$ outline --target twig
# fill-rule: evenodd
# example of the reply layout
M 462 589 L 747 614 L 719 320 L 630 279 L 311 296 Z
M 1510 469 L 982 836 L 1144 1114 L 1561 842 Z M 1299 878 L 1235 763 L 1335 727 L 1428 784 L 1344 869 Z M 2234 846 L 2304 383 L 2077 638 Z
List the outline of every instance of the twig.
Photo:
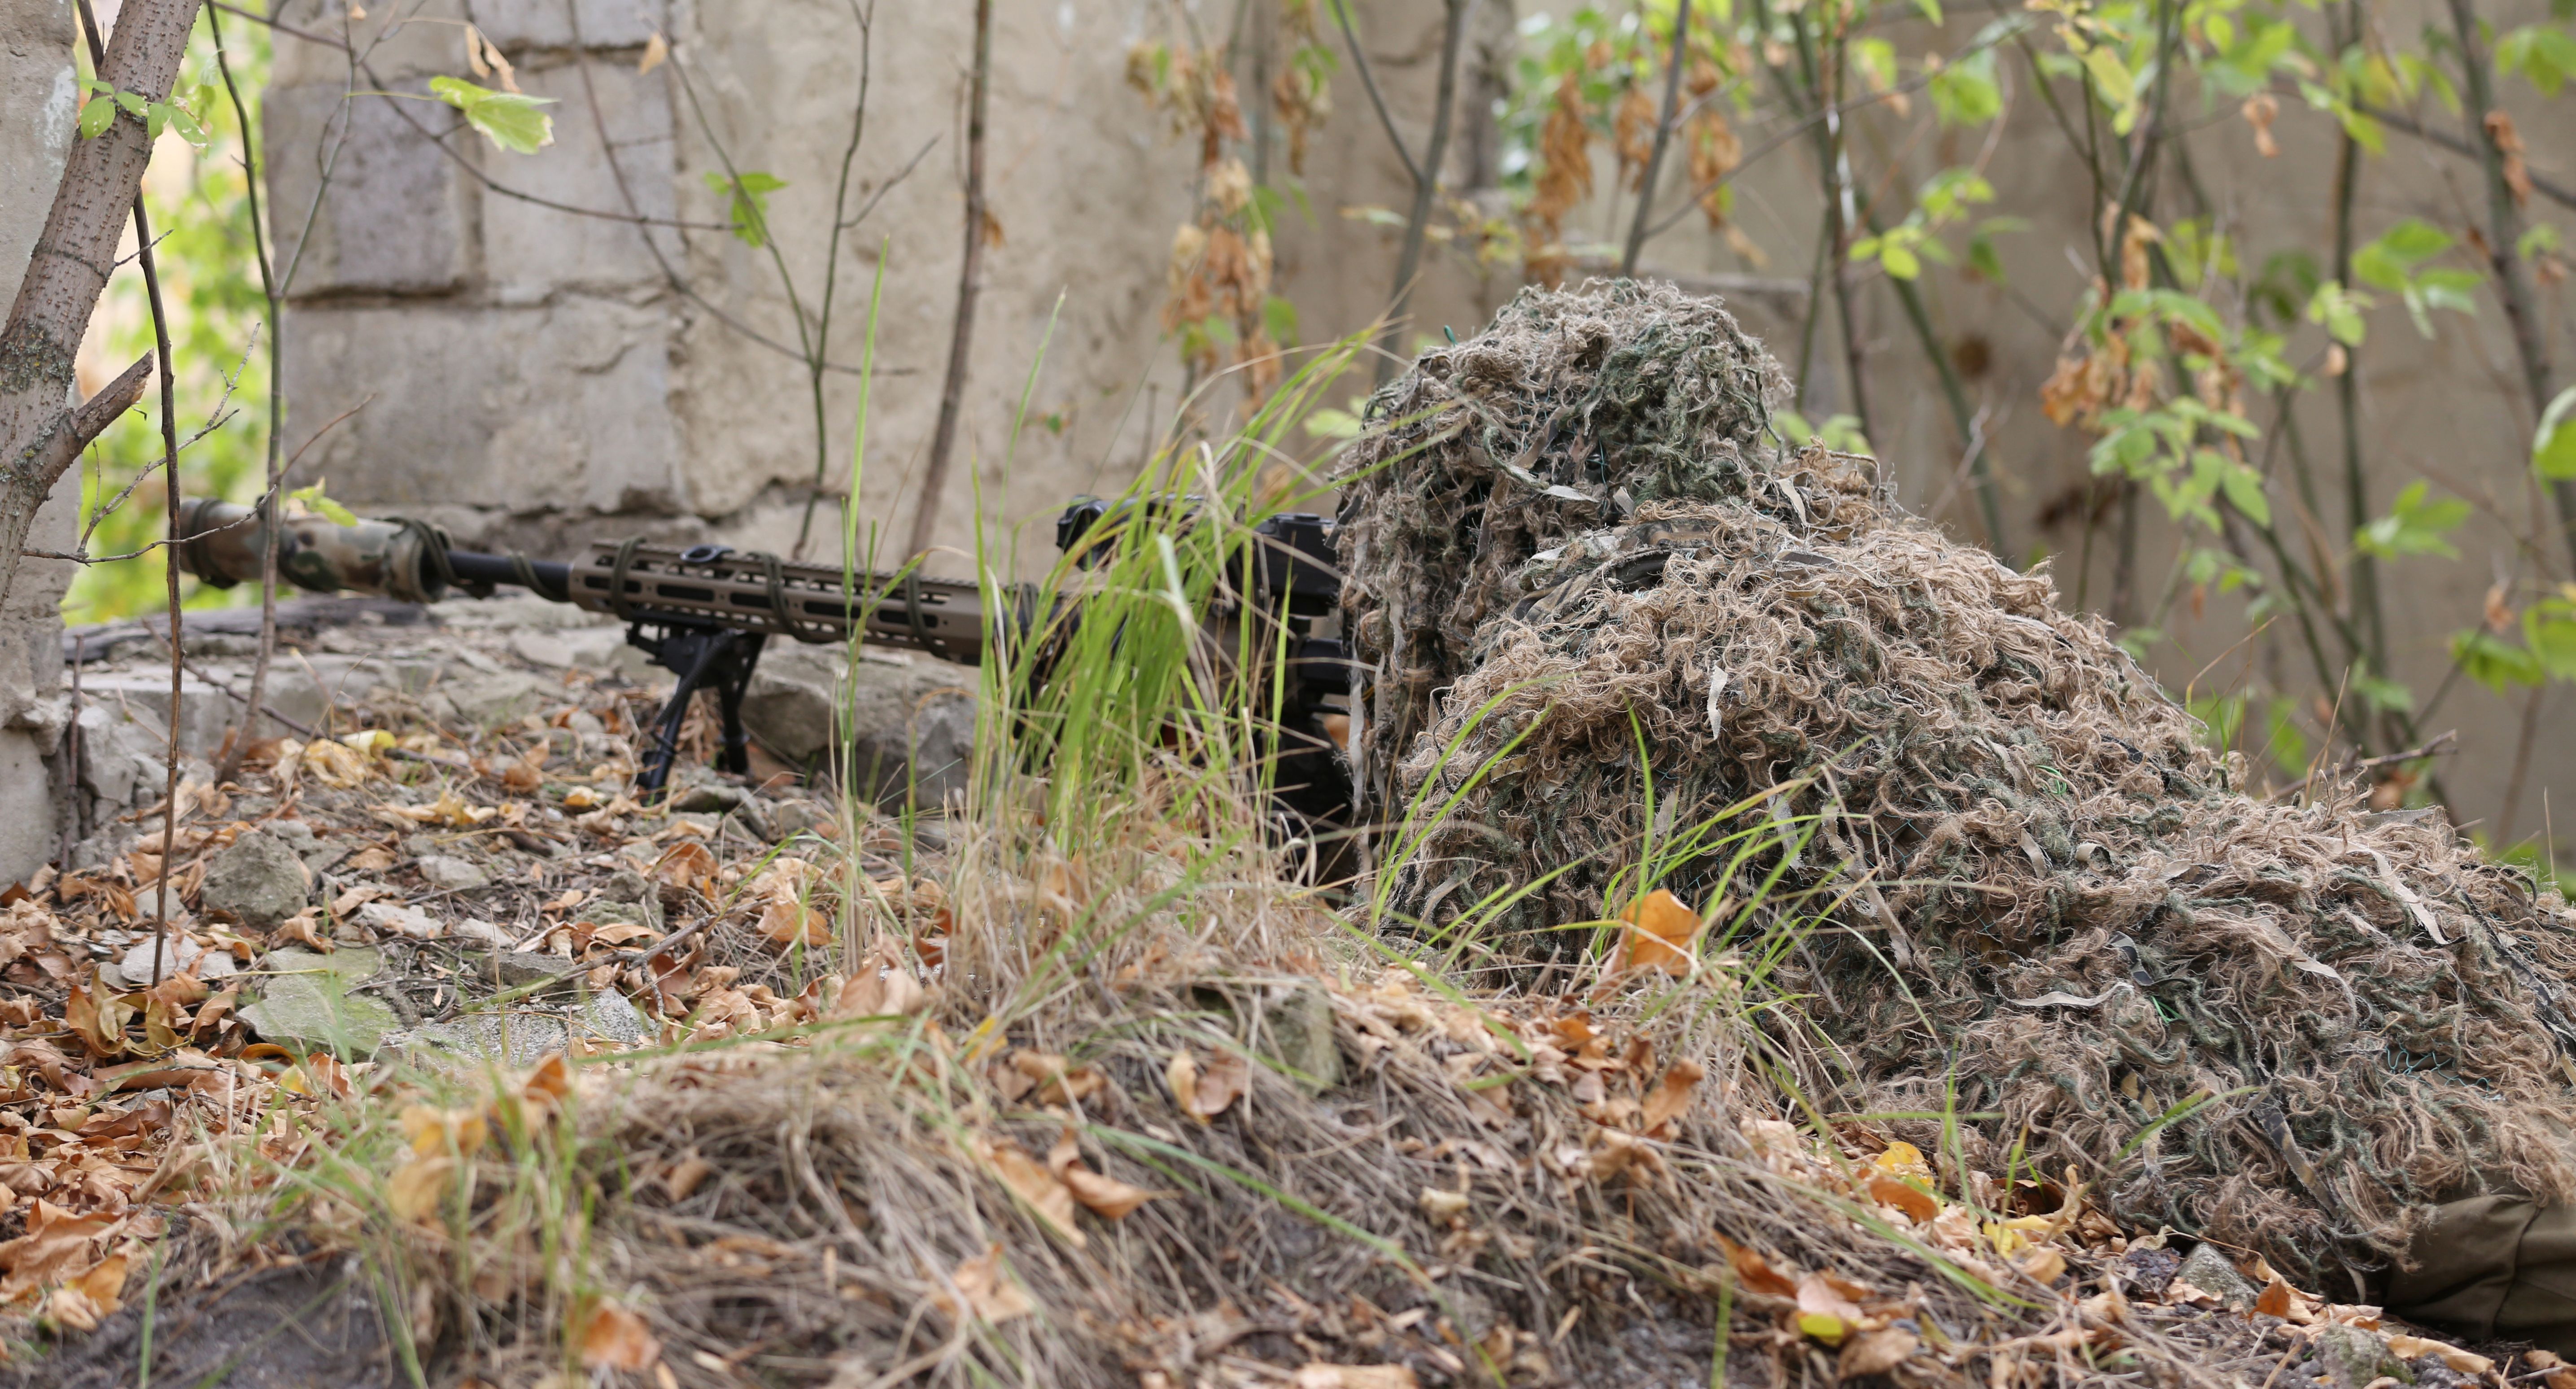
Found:
M 265 453 L 266 485 L 258 514 L 262 517 L 261 630 L 243 721 L 216 773 L 217 784 L 234 779 L 253 736 L 274 652 L 280 528 L 275 524 L 282 475 L 280 448 L 284 423 L 281 337 L 282 310 L 259 200 L 259 163 L 246 108 L 232 74 L 220 29 L 219 10 L 208 8 L 207 18 L 218 69 L 235 116 L 241 140 L 251 244 L 265 299 L 269 354 L 269 412 Z
M 2456 740 L 2456 729 L 2438 735 L 2421 745 L 2405 751 L 2351 761 L 2331 771 L 2320 769 L 2311 772 L 2297 783 L 2273 793 L 2269 798 L 2275 800 L 2301 793 L 2321 779 L 2337 781 L 2390 766 L 2398 765 L 2456 751 L 2446 746 Z
M 2483 152 L 2479 147 L 2459 137 L 2424 125 L 2403 113 L 2355 101 L 2354 109 L 2362 115 L 2441 148 L 2474 160 L 2483 160 Z M 2566 207 L 2576 208 L 2576 190 L 2541 175 L 2525 171 L 2532 190 Z
M 1403 138 L 1397 130 L 1375 78 L 1373 68 L 1357 38 L 1347 11 L 1347 0 L 1331 0 L 1335 18 L 1343 34 L 1355 68 L 1392 148 L 1402 163 L 1412 183 L 1418 186 L 1424 179 L 1423 169 L 1416 164 Z
M 1622 277 L 1632 277 L 1647 235 L 1656 185 L 1675 123 L 1687 52 L 1692 0 L 1678 0 L 1668 66 L 1667 84 L 1655 138 L 1642 175 L 1635 212 L 1619 271 Z
M 863 139 L 872 74 L 873 0 L 863 9 L 857 0 L 850 1 L 860 37 L 859 73 L 853 105 L 853 126 L 840 163 L 831 226 L 825 253 L 825 281 L 818 309 L 813 352 L 808 359 L 809 390 L 814 421 L 816 459 L 813 486 L 806 500 L 793 557 L 801 560 L 806 556 L 814 513 L 824 488 L 829 456 L 822 363 L 827 350 L 838 277 L 838 252 L 842 237 L 859 219 L 844 220 L 851 171 Z M 926 141 L 921 154 L 926 155 L 930 146 Z
M 969 356 L 979 295 L 982 251 L 986 239 L 985 154 L 991 59 L 992 0 L 976 0 L 968 128 L 963 249 L 949 357 L 934 433 L 916 501 L 907 559 L 926 554 L 938 523 L 941 498 L 950 469 L 969 366 Z
M 1446 0 L 1446 20 L 1435 99 L 1437 103 L 1429 143 L 1416 170 L 1415 189 L 1395 276 L 1394 288 L 1382 331 L 1389 340 L 1402 331 L 1423 253 L 1454 118 L 1457 73 L 1469 0 Z M 1398 350 L 1381 350 L 1375 358 L 1374 379 L 1379 386 L 1391 379 L 1403 355 Z

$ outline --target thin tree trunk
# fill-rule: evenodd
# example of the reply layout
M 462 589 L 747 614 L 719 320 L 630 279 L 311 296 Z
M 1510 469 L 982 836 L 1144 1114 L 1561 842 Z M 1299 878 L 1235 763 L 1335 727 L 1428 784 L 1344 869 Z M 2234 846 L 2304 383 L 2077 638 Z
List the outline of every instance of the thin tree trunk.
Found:
M 2505 155 L 2488 117 L 2498 116 L 2489 61 L 2470 0 L 2450 0 L 2449 6 L 2460 46 L 2471 131 L 2485 170 L 2489 198 L 2488 251 L 2524 371 L 2535 423 L 2553 396 L 2553 373 L 2547 342 L 2547 332 L 2520 259 L 2518 244 L 2523 231 L 2520 209 L 2505 171 Z M 2559 516 L 2561 537 L 2576 562 L 2576 481 L 2561 478 L 2551 481 L 2550 489 Z
M 160 383 L 160 430 L 164 444 L 165 542 L 164 550 L 169 647 L 171 662 L 165 765 L 164 829 L 156 885 L 152 986 L 158 987 L 163 975 L 168 927 L 169 882 L 173 867 L 179 781 L 178 741 L 182 724 L 184 671 L 181 629 L 181 487 L 178 468 L 174 358 L 148 215 L 139 191 L 139 173 L 131 210 L 137 241 L 137 260 L 145 282 L 152 319 Z M 89 0 L 78 0 L 78 13 L 96 70 L 106 72 L 108 55 Z M 119 123 L 133 118 L 119 114 Z
M 1656 184 L 1675 122 L 1687 53 L 1687 44 L 1692 0 L 1679 0 L 1668 64 L 1667 82 L 1655 138 L 1641 181 L 1635 215 L 1620 264 L 1620 276 L 1634 276 L 1647 233 Z
M 940 503 L 951 466 L 968 373 L 987 220 L 984 180 L 993 0 L 976 0 L 967 153 L 964 243 L 950 353 L 936 426 L 915 510 L 908 555 L 917 558 L 929 549 L 939 518 Z
M 84 447 L 139 398 L 152 366 L 147 355 L 87 403 L 67 409 L 79 342 L 117 260 L 117 243 L 151 151 L 145 121 L 120 112 L 101 136 L 74 140 L 46 222 L 0 337 L 0 599 L 11 587 L 34 516 Z M 166 99 L 183 57 L 199 0 L 128 0 L 111 41 L 95 64 L 100 78 L 118 91 L 157 101 Z
M 1453 122 L 1457 70 L 1469 0 L 1446 0 L 1446 17 L 1433 127 L 1424 158 L 1414 165 L 1415 189 L 1391 295 L 1386 327 L 1387 349 L 1378 356 L 1374 380 L 1381 385 L 1392 378 L 1402 354 L 1394 344 L 1403 327 L 1423 252 Z

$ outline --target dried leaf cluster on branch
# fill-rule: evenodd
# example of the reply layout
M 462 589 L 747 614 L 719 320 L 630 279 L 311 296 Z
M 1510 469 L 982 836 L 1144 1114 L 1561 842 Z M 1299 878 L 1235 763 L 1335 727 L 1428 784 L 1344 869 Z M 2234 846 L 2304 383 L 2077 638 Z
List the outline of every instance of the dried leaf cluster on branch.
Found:
M 1726 879 L 1727 855 L 1685 855 L 1664 881 L 1726 930 L 1775 930 L 1822 909 L 1774 979 L 1831 1045 L 1807 1070 L 1857 1111 L 1996 1115 L 1960 1124 L 1961 1148 L 1944 1152 L 1939 1119 L 1891 1126 L 1950 1163 L 1999 1171 L 2016 1140 L 2045 1172 L 2075 1166 L 2130 1228 L 2173 1227 L 2255 1250 L 2300 1276 L 2385 1261 L 2405 1245 L 2409 1209 L 2506 1182 L 2549 1201 L 2576 1199 L 2564 1134 L 2576 1130 L 2564 996 L 2576 986 L 2576 913 L 2437 825 L 2388 823 L 2352 801 L 2275 805 L 2240 792 L 2191 719 L 2090 618 L 2062 612 L 2046 576 L 2018 574 L 1885 504 L 1853 460 L 1764 440 L 1765 398 L 1780 374 L 1721 309 L 1665 289 L 1595 284 L 1578 293 L 1526 292 L 1485 335 L 1428 355 L 1372 405 L 1378 429 L 1350 455 L 1343 555 L 1359 654 L 1376 669 L 1363 760 L 1388 816 L 1414 798 L 1458 804 L 1390 884 L 1397 909 L 1439 931 L 1500 890 L 1567 870 L 1510 908 L 1476 918 L 1488 943 L 1528 958 L 1554 953 L 1570 927 L 1622 911 L 1640 859 L 1721 808 L 1750 805 L 1729 830 L 1770 822 L 1779 839 Z M 1737 922 L 1727 901 L 1763 903 Z

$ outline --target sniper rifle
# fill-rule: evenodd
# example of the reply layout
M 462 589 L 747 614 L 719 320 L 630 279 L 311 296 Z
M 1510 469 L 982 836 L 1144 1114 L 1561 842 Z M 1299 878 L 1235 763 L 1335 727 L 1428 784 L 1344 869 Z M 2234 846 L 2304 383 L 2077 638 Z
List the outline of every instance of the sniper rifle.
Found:
M 1040 597 L 1033 585 L 995 585 L 904 573 L 856 573 L 712 543 L 676 548 L 631 539 L 594 542 L 580 560 L 543 560 L 457 548 L 442 528 L 411 518 L 335 520 L 311 514 L 285 519 L 277 529 L 277 574 L 293 586 L 316 593 L 352 592 L 418 603 L 437 602 L 453 591 L 488 598 L 502 584 L 626 622 L 626 639 L 679 680 L 654 722 L 635 780 L 639 793 L 663 791 L 678 755 L 681 726 L 698 691 L 714 692 L 721 717 L 720 771 L 748 774 L 748 742 L 741 706 L 765 643 L 778 636 L 821 645 L 858 641 L 975 665 L 1040 630 Z M 1249 619 L 1286 628 L 1287 674 L 1274 724 L 1281 731 L 1273 793 L 1292 836 L 1316 821 L 1340 822 L 1350 799 L 1340 752 L 1350 677 L 1341 642 L 1313 630 L 1337 612 L 1339 580 L 1334 570 L 1330 521 L 1294 512 L 1270 518 L 1253 529 L 1247 563 L 1227 567 L 1249 578 L 1218 597 L 1208 617 L 1221 628 Z M 202 497 L 187 503 L 180 518 L 180 566 L 213 588 L 260 581 L 266 539 L 257 508 Z M 1057 545 L 1087 565 L 1099 553 L 1092 531 L 1136 504 L 1077 498 L 1057 520 Z

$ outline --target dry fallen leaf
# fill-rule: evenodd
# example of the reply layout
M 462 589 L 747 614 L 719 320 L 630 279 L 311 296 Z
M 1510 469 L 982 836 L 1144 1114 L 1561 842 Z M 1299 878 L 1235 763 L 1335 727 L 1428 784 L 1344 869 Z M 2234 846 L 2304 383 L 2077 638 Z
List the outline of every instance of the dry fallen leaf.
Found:
M 1902 1179 L 1881 1173 L 1868 1177 L 1867 1191 L 1872 1200 L 1897 1210 L 1918 1223 L 1933 1221 L 1940 1213 L 1940 1202 L 1934 1196 Z
M 1716 1241 L 1728 1257 L 1739 1286 L 1753 1293 L 1785 1299 L 1795 1299 L 1799 1284 L 1774 1267 L 1765 1256 L 1722 1235 L 1715 1235 Z
M 1418 1381 L 1412 1369 L 1398 1365 L 1358 1366 L 1311 1362 L 1291 1374 L 1289 1380 L 1292 1389 L 1417 1389 Z
M 1848 1380 L 1858 1376 L 1885 1374 L 1915 1353 L 1920 1344 L 1915 1332 L 1892 1326 L 1868 1332 L 1850 1341 L 1844 1348 L 1838 1360 L 1838 1378 Z
M 2390 1353 L 2402 1360 L 2414 1360 L 2428 1355 L 2436 1357 L 2448 1368 L 2459 1373 L 2475 1376 L 2484 1375 L 2493 1368 L 2494 1362 L 2488 1357 L 2431 1339 L 2409 1335 L 2392 1335 L 2386 1338 Z
M 1700 915 L 1668 890 L 1659 888 L 1623 913 L 1621 920 L 1628 925 L 1623 929 L 1618 967 L 1621 972 L 1643 968 L 1656 969 L 1674 976 L 1688 976 L 1694 964 L 1694 946 L 1703 926 Z
M 1074 1223 L 1075 1196 L 1069 1187 L 1013 1141 L 1003 1140 L 991 1144 L 982 1154 L 998 1179 L 1047 1225 L 1078 1248 L 1086 1245 L 1086 1238 Z
M 1697 1063 L 1685 1060 L 1675 1062 L 1665 1073 L 1657 1090 L 1646 1098 L 1641 1115 L 1641 1129 L 1650 1134 L 1662 1128 L 1664 1124 L 1687 1109 L 1693 1089 L 1706 1075 L 1705 1069 Z
M 1036 1304 L 1018 1284 L 1008 1280 L 1002 1268 L 1002 1246 L 996 1241 L 981 1256 L 961 1262 L 952 1273 L 950 1280 L 976 1316 L 987 1322 L 1000 1323 L 1036 1311 Z M 960 1310 L 945 1290 L 934 1290 L 928 1300 L 954 1318 Z
M 1068 1129 L 1048 1157 L 1047 1166 L 1080 1204 L 1109 1220 L 1121 1220 L 1148 1200 L 1169 1196 L 1169 1192 L 1143 1190 L 1091 1170 L 1082 1163 L 1072 1130 Z
M 398 1218 L 408 1222 L 433 1223 L 439 1207 L 451 1186 L 460 1164 L 456 1158 L 444 1154 L 414 1155 L 396 1169 L 386 1184 L 386 1203 Z
M 649 37 L 637 68 L 637 76 L 647 75 L 668 58 L 668 44 L 663 35 L 656 29 Z
M 660 1345 L 639 1315 L 617 1304 L 603 1300 L 591 1305 L 583 1316 L 579 1336 L 582 1363 L 586 1368 L 631 1371 L 643 1371 L 660 1359 Z
M 1202 1066 L 1193 1064 L 1194 1082 L 1189 1095 L 1181 1096 L 1181 1087 L 1176 1081 L 1174 1089 L 1184 1111 L 1204 1125 L 1220 1115 L 1245 1093 L 1249 1079 L 1249 1064 L 1241 1055 L 1229 1052 L 1214 1056 Z M 1172 1074 L 1177 1074 L 1182 1059 L 1176 1057 Z
M 2024 1274 L 2043 1285 L 2051 1283 L 2066 1271 L 2066 1261 L 2061 1253 L 2052 1246 L 2037 1246 L 2019 1261 L 2019 1266 Z

